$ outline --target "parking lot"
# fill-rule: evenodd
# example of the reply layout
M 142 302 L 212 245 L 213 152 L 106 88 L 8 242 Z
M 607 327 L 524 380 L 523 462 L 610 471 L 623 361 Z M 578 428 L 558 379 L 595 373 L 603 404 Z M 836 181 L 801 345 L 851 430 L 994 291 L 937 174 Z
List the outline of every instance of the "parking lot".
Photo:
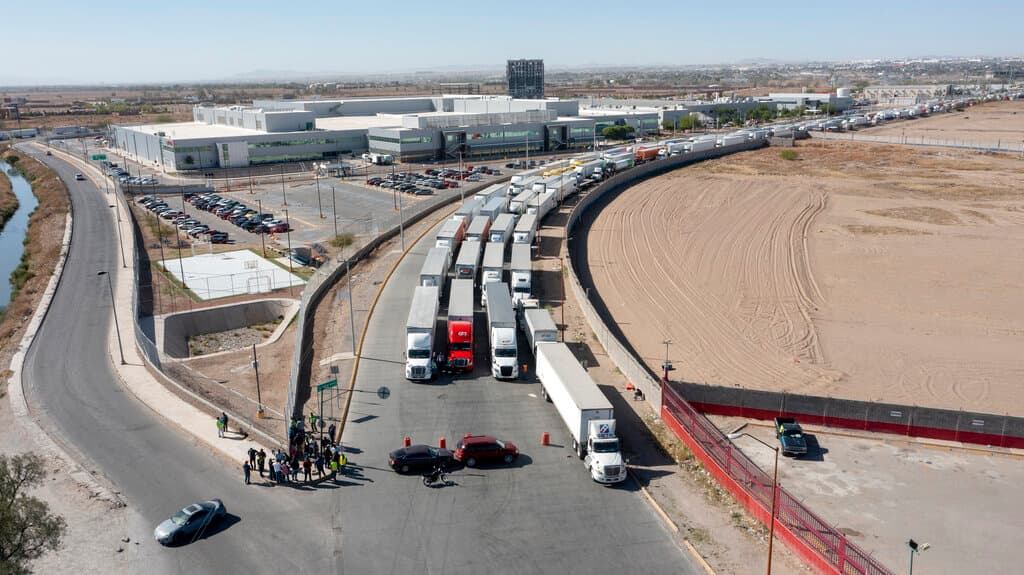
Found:
M 823 428 L 804 426 L 809 439 L 809 455 L 798 459 L 779 457 L 779 482 L 783 487 L 889 567 L 901 572 L 909 563 L 908 539 L 931 545 L 928 550 L 915 558 L 915 571 L 937 575 L 972 573 L 1008 573 L 1024 559 L 1024 551 L 1018 544 L 1024 525 L 1024 499 L 1020 495 L 1020 486 L 1024 484 L 1024 456 L 1001 454 L 879 434 L 853 435 Z M 777 443 L 770 423 L 715 417 L 717 426 L 728 434 L 746 422 L 743 430 L 772 445 Z M 763 469 L 771 473 L 774 453 L 748 437 L 741 437 L 733 441 Z

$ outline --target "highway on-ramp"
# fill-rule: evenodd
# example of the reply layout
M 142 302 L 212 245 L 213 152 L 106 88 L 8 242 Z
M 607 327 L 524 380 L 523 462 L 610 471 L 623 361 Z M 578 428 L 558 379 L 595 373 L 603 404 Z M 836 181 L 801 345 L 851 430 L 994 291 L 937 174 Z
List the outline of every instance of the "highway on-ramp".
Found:
M 62 278 L 44 322 L 25 360 L 24 383 L 28 403 L 48 432 L 90 462 L 86 464 L 118 487 L 137 520 L 128 523 L 138 530 L 127 534 L 147 549 L 128 570 L 141 573 L 320 573 L 336 571 L 331 518 L 319 511 L 331 495 L 322 489 L 302 491 L 284 487 L 243 486 L 239 462 L 227 463 L 195 443 L 124 390 L 110 364 L 106 335 L 111 326 L 111 307 L 105 279 L 97 276 L 97 270 L 122 273 L 111 207 L 114 199 L 88 181 L 74 181 L 75 168 L 65 161 L 24 148 L 27 152 L 47 162 L 69 186 L 74 220 L 72 243 Z M 195 544 L 161 550 L 152 539 L 152 528 L 184 505 L 218 496 L 234 517 Z
M 494 380 L 489 373 L 482 312 L 477 312 L 475 335 L 477 371 L 472 377 L 443 376 L 429 385 L 404 380 L 403 357 L 404 327 L 419 270 L 434 237 L 432 232 L 410 250 L 387 283 L 368 326 L 344 438 L 354 475 L 346 478 L 342 499 L 336 499 L 337 535 L 347 551 L 339 559 L 339 572 L 404 574 L 423 573 L 468 574 L 491 573 L 699 573 L 652 508 L 647 505 L 633 481 L 609 488 L 595 483 L 569 447 L 570 435 L 552 406 L 540 398 L 540 385 L 532 378 L 514 382 Z M 401 476 L 388 469 L 387 454 L 409 436 L 415 442 L 435 445 L 444 436 L 450 448 L 466 433 L 487 434 L 516 443 L 523 455 L 515 465 L 456 470 L 451 476 L 457 485 L 437 488 L 425 487 L 418 476 Z M 533 364 L 526 346 L 521 346 L 522 363 Z M 541 434 L 550 432 L 552 446 L 541 447 Z M 384 399 L 375 393 L 383 385 L 391 392 Z

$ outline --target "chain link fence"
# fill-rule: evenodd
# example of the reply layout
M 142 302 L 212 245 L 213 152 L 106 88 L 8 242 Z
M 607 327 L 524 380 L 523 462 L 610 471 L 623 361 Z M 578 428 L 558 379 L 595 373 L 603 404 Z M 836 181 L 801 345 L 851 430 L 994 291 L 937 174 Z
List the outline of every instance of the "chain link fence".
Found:
M 1024 156 L 1024 139 L 1015 139 L 978 140 L 962 138 L 930 138 L 922 136 L 899 134 L 874 134 L 859 132 L 814 132 L 813 138 L 848 141 L 918 146 L 955 148 L 980 151 L 1017 153 Z

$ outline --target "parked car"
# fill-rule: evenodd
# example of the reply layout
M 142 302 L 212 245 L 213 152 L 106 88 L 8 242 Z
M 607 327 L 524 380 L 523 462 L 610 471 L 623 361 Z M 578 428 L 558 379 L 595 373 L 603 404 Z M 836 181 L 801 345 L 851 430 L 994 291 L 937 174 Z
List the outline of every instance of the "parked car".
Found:
M 83 181 L 86 179 L 84 175 L 80 173 L 76 173 L 75 175 L 75 179 L 78 181 Z
M 209 234 L 209 236 L 211 243 L 221 244 L 228 243 L 229 237 L 227 233 L 221 232 Z
M 226 516 L 226 508 L 221 500 L 213 499 L 208 501 L 192 504 L 179 511 L 168 519 L 160 523 L 154 530 L 154 537 L 161 545 L 169 545 L 184 542 L 201 534 L 212 523 Z
M 194 238 L 198 238 L 202 234 L 208 233 L 210 230 L 209 226 L 204 224 L 200 224 L 193 227 L 187 231 L 187 235 Z
M 393 450 L 389 455 L 389 464 L 394 471 L 401 473 L 407 473 L 418 470 L 431 470 L 438 466 L 447 467 L 452 462 L 453 454 L 450 450 L 420 444 Z
M 499 440 L 489 436 L 467 436 L 457 442 L 454 458 L 469 467 L 474 467 L 484 461 L 500 461 L 506 464 L 510 464 L 518 458 L 519 454 L 518 448 L 510 442 Z

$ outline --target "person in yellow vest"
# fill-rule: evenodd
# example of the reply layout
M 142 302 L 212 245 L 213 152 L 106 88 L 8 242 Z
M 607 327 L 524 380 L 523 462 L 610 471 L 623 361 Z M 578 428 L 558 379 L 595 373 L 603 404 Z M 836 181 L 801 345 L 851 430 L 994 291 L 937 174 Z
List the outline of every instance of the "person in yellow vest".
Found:
M 337 473 L 339 468 L 338 459 L 332 459 L 330 463 L 331 474 L 331 478 L 334 483 L 337 483 Z

